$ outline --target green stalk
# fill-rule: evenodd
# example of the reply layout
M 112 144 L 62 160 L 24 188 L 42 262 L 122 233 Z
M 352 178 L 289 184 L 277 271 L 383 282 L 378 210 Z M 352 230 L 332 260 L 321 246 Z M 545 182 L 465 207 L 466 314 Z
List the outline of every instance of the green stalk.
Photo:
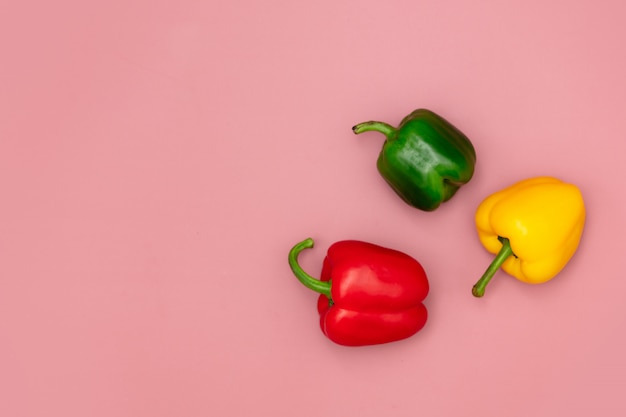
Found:
M 500 242 L 502 243 L 502 247 L 490 265 L 482 276 L 472 288 L 472 294 L 476 297 L 483 297 L 487 285 L 505 261 L 511 256 L 515 256 L 511 248 L 510 243 L 508 238 L 499 237 Z
M 386 123 L 377 121 L 368 121 L 355 125 L 352 129 L 355 134 L 359 134 L 363 132 L 371 131 L 375 131 L 383 133 L 388 139 L 396 132 L 396 128 Z
M 313 239 L 309 238 L 297 244 L 290 250 L 288 258 L 289 265 L 294 274 L 299 281 L 308 288 L 314 291 L 325 295 L 331 301 L 331 281 L 321 281 L 311 276 L 304 271 L 298 263 L 298 255 L 305 249 L 311 248 L 315 245 Z

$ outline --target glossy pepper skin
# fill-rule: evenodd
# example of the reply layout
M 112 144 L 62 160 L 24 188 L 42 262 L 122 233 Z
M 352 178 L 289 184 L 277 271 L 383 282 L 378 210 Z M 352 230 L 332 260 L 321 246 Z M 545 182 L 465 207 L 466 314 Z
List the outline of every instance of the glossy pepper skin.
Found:
M 487 284 L 500 267 L 506 272 L 521 281 L 532 284 L 539 284 L 550 280 L 562 270 L 576 251 L 582 235 L 586 213 L 582 194 L 576 186 L 552 177 L 539 177 L 523 180 L 489 196 L 478 207 L 475 217 L 478 236 L 484 247 L 496 257 L 485 273 L 472 289 L 473 294 L 478 297 L 483 296 Z
M 381 344 L 405 339 L 415 334 L 425 325 L 427 318 L 427 310 L 422 302 L 428 294 L 429 286 L 426 274 L 419 262 L 404 253 L 365 242 L 350 240 L 337 242 L 330 246 L 324 260 L 320 280 L 315 279 L 304 271 L 298 263 L 298 256 L 302 250 L 313 247 L 314 243 L 312 239 L 306 239 L 293 247 L 289 254 L 289 264 L 294 274 L 306 287 L 320 293 L 318 301 L 318 311 L 320 315 L 320 325 L 323 332 L 329 339 L 338 344 L 348 346 L 357 346 Z
M 378 171 L 395 192 L 408 204 L 423 211 L 433 211 L 455 194 L 459 188 L 472 178 L 476 161 L 476 155 L 473 145 L 463 133 L 442 117 L 427 109 L 418 109 L 403 119 L 397 129 L 384 122 L 371 121 L 358 124 L 352 128 L 355 134 L 370 131 L 378 131 L 385 135 L 386 139 L 377 162 Z

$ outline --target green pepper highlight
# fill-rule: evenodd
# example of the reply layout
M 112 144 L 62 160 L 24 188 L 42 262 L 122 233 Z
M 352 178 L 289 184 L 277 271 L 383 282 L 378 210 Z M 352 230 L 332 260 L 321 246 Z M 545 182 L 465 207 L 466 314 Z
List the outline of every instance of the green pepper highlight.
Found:
M 386 138 L 377 162 L 378 171 L 395 192 L 408 204 L 423 211 L 433 211 L 453 196 L 461 186 L 469 182 L 473 175 L 476 161 L 475 149 L 469 139 L 463 133 L 442 117 L 427 109 L 418 109 L 403 119 L 397 128 L 383 122 L 371 121 L 358 124 L 352 128 L 355 134 L 371 131 L 376 131 L 384 134 Z

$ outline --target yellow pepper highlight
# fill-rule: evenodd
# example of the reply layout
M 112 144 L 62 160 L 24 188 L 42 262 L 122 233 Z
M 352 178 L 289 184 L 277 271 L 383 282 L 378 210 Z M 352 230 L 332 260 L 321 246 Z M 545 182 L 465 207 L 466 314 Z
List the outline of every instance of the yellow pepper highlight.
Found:
M 538 177 L 521 181 L 489 196 L 478 207 L 475 217 L 478 236 L 482 244 L 488 251 L 497 255 L 481 279 L 477 282 L 472 291 L 475 296 L 482 297 L 487 284 L 500 267 L 506 272 L 521 281 L 532 284 L 544 283 L 558 274 L 566 265 L 577 249 L 584 227 L 586 213 L 581 191 L 575 186 L 551 177 Z

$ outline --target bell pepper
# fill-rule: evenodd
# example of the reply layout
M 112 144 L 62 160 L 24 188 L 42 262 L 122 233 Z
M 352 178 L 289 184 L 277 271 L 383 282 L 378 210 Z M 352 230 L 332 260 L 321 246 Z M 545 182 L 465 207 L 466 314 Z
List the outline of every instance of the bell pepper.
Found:
M 473 296 L 480 297 L 484 295 L 486 285 L 500 268 L 522 282 L 533 284 L 543 283 L 555 277 L 566 265 L 577 249 L 583 232 L 586 212 L 581 192 L 576 186 L 551 177 L 539 177 L 523 180 L 489 196 L 477 208 L 475 219 L 478 236 L 483 246 L 496 257 L 472 290 Z
M 320 280 L 316 279 L 305 272 L 298 263 L 298 255 L 305 249 L 313 247 L 314 241 L 309 238 L 295 245 L 289 253 L 288 260 L 294 275 L 308 288 L 319 293 L 318 306 L 321 330 L 329 339 L 338 344 L 348 346 L 358 346 L 380 344 L 396 341 L 410 337 L 419 331 L 425 325 L 427 318 L 427 310 L 422 302 L 428 294 L 429 285 L 425 271 L 417 260 L 404 253 L 365 242 L 351 240 L 339 241 L 330 246 L 324 260 Z
M 461 186 L 467 183 L 473 177 L 476 155 L 473 145 L 465 135 L 445 119 L 429 110 L 418 109 L 403 119 L 397 128 L 383 122 L 371 121 L 358 124 L 352 128 L 355 134 L 370 131 L 378 131 L 387 136 L 377 162 L 378 171 L 395 192 L 408 204 L 424 211 L 432 211 L 451 198 Z

